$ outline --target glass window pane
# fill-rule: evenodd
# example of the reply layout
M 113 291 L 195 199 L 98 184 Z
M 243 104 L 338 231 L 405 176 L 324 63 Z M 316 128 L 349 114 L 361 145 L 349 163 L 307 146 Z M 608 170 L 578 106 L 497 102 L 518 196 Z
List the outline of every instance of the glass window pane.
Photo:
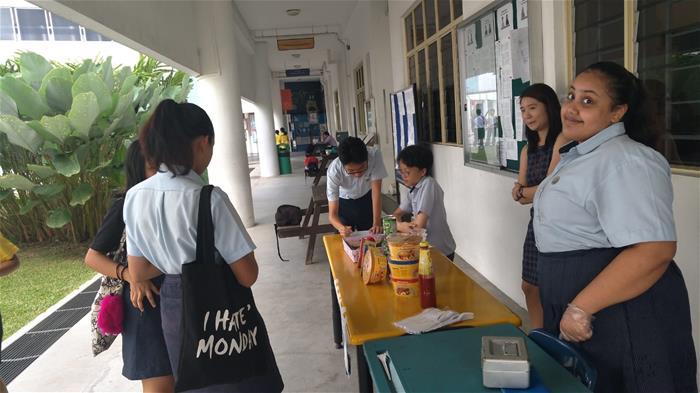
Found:
M 0 40 L 15 40 L 14 34 L 14 30 L 12 24 L 11 12 L 11 8 L 0 8 Z
M 700 17 L 700 1 L 696 0 L 680 0 L 682 1 L 677 1 L 670 4 L 671 10 L 670 9 L 671 23 L 670 29 L 676 29 L 687 28 L 698 24 L 698 20 Z
M 595 23 L 598 19 L 598 3 L 594 0 L 592 1 L 579 1 L 575 2 L 574 8 L 574 12 L 575 18 L 574 18 L 576 30 L 589 26 Z
M 639 14 L 639 19 L 640 21 L 638 29 L 638 36 L 640 39 L 651 35 L 660 33 L 665 30 L 668 6 L 665 3 L 640 9 Z
M 419 114 L 420 127 L 418 131 L 419 140 L 424 141 L 429 141 L 429 136 L 428 132 L 429 128 L 428 103 L 428 99 L 429 95 L 427 89 L 427 71 L 425 55 L 425 50 L 423 49 L 418 52 L 417 61 L 418 59 L 418 70 L 417 77 L 418 75 L 417 92 L 418 102 L 417 111 Z
M 442 74 L 444 93 L 445 117 L 445 125 L 447 133 L 447 142 L 453 143 L 457 143 L 456 132 L 455 101 L 455 95 L 453 67 L 452 34 L 448 34 L 441 38 L 441 48 Z
M 598 44 L 598 48 L 624 47 L 624 22 L 622 17 L 600 25 L 599 37 L 602 38 Z
M 624 12 L 624 0 L 597 0 L 593 2 L 598 3 L 600 15 L 600 20 L 603 21 L 623 16 Z
M 670 60 L 674 66 L 680 67 L 681 66 L 696 65 L 700 64 L 700 29 L 686 33 L 681 33 L 674 36 L 671 40 L 671 50 L 672 56 Z
M 52 21 L 54 34 L 54 39 L 57 41 L 80 41 L 81 39 L 79 26 L 77 24 L 63 18 L 55 14 L 51 14 Z
M 18 22 L 22 41 L 23 40 L 29 40 L 48 41 L 48 31 L 45 18 L 44 10 L 36 9 L 17 9 Z
M 436 0 L 438 9 L 439 28 L 441 29 L 450 23 L 451 19 L 450 8 L 450 0 Z
M 640 76 L 644 83 L 651 101 L 651 111 L 650 128 L 657 135 L 655 147 L 673 164 L 700 167 L 700 3 L 696 0 L 688 0 L 655 2 L 649 0 L 636 3 L 639 14 L 637 62 Z
M 88 29 L 85 29 L 86 36 L 86 40 L 89 41 L 110 41 L 110 39 L 96 32 L 92 31 Z
M 576 72 L 597 61 L 608 60 L 623 64 L 624 56 L 617 56 L 624 51 L 624 0 L 576 0 L 574 4 L 575 58 Z
M 405 33 L 407 51 L 413 49 L 414 45 L 413 32 L 413 21 L 412 14 L 409 14 L 405 19 Z
M 640 70 L 649 69 L 647 68 L 664 66 L 666 63 L 666 44 L 663 36 L 656 36 L 644 39 L 639 41 L 638 49 L 639 53 L 639 61 L 638 66 Z
M 436 33 L 436 23 L 435 4 L 435 0 L 425 0 L 425 8 L 426 30 L 426 35 L 429 39 L 432 35 Z
M 463 5 L 462 0 L 453 0 L 454 19 L 458 19 L 462 16 L 463 12 Z
M 408 59 L 409 79 L 409 83 L 414 84 L 412 83 L 416 83 L 416 73 L 415 60 L 415 56 L 410 56 Z
M 429 79 L 429 89 L 430 91 L 429 106 L 428 110 L 429 114 L 430 141 L 442 142 L 441 133 L 440 99 L 438 67 L 438 58 L 437 43 L 435 42 L 429 46 L 428 51 Z
M 420 44 L 424 41 L 424 33 L 423 12 L 423 8 L 421 3 L 416 8 L 414 12 L 414 16 L 416 35 L 416 46 Z

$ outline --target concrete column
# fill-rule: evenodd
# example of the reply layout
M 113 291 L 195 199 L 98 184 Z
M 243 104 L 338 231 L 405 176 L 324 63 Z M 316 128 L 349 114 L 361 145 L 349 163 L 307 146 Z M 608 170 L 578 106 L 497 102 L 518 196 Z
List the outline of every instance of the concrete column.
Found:
M 273 111 L 274 123 L 274 127 L 277 131 L 282 127 L 286 128 L 285 124 L 285 120 L 282 108 L 280 86 L 280 79 L 272 79 L 271 84 L 271 98 Z
M 260 161 L 260 172 L 262 177 L 270 177 L 279 175 L 279 166 L 277 156 L 273 123 L 272 107 L 270 86 L 271 84 L 271 75 L 268 63 L 268 44 L 264 42 L 255 43 L 255 61 L 256 103 L 255 120 L 258 141 L 258 145 Z
M 215 141 L 213 158 L 208 168 L 209 179 L 211 183 L 218 186 L 227 193 L 245 226 L 250 227 L 255 225 L 251 186 L 243 124 L 239 78 L 253 76 L 239 75 L 236 59 L 239 44 L 236 39 L 237 32 L 234 27 L 234 17 L 233 2 L 213 1 L 198 4 L 201 57 L 203 73 L 198 79 L 200 104 L 207 112 L 213 123 L 215 131 Z

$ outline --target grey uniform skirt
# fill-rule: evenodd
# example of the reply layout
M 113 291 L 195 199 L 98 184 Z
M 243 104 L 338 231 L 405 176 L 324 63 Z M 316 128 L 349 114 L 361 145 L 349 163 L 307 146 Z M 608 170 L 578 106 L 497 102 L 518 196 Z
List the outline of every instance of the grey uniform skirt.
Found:
M 633 299 L 606 308 L 595 314 L 592 339 L 573 345 L 589 357 L 598 372 L 598 379 L 595 392 L 697 392 L 696 373 L 696 358 L 692 334 L 688 293 L 681 272 L 673 261 L 659 280 L 644 293 Z M 600 273 L 623 249 L 610 248 L 539 254 L 538 263 L 539 289 L 544 313 L 544 328 L 552 334 L 559 335 L 559 323 L 568 303 Z
M 161 303 L 161 315 L 163 332 L 173 373 L 177 381 L 177 375 L 182 339 L 181 323 L 182 319 L 182 288 L 180 275 L 166 275 L 160 291 Z M 235 384 L 229 384 L 215 385 L 200 389 L 191 390 L 187 392 L 282 392 L 283 384 L 279 371 L 275 365 L 266 375 L 247 379 Z

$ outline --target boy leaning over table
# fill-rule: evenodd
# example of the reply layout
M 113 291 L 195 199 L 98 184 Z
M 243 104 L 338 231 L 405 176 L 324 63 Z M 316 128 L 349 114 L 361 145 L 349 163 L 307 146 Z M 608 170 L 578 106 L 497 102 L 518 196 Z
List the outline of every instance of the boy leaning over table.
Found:
M 0 234 L 0 276 L 4 276 L 9 274 L 16 270 L 19 266 L 19 260 L 16 253 L 20 249 Z M 2 317 L 0 313 L 0 354 L 1 352 L 1 345 L 3 333 Z M 0 393 L 7 393 L 7 389 L 3 381 L 0 378 Z

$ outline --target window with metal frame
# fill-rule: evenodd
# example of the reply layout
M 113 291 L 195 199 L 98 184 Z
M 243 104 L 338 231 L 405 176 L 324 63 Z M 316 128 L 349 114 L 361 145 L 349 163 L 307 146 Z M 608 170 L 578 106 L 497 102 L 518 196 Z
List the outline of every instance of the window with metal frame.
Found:
M 637 72 L 645 87 L 650 100 L 650 127 L 657 136 L 656 147 L 674 166 L 700 168 L 700 1 L 696 0 L 671 1 L 667 0 L 638 0 L 636 13 L 637 27 L 636 56 Z
M 461 120 L 459 116 L 459 84 L 454 83 L 458 78 L 456 39 L 456 28 L 463 14 L 461 1 L 453 0 L 420 0 L 404 16 L 406 60 L 406 84 L 415 84 L 417 89 L 417 109 L 423 113 L 417 134 L 420 141 L 441 143 L 462 144 L 462 137 L 459 131 Z

